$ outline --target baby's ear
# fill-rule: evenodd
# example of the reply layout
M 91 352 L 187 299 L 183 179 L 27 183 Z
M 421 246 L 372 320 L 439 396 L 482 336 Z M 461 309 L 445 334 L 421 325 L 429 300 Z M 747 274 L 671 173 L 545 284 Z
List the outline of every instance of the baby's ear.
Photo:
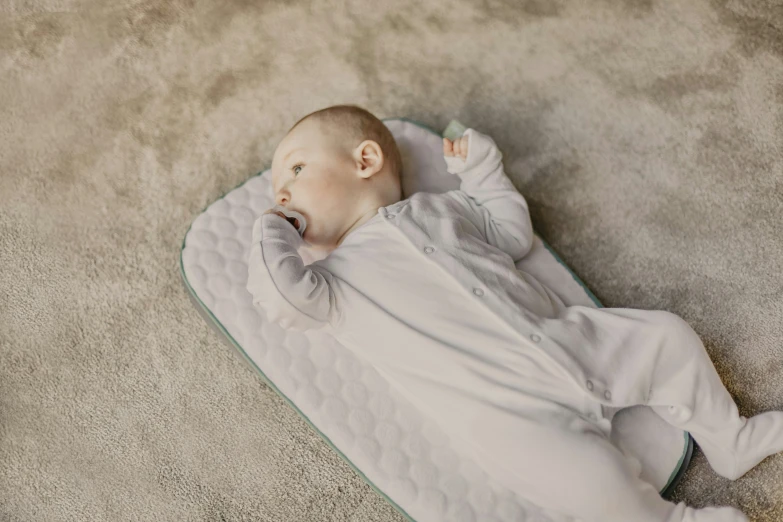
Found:
M 365 140 L 355 149 L 354 156 L 358 164 L 361 176 L 367 178 L 374 174 L 382 169 L 385 161 L 382 149 L 378 143 L 372 140 Z

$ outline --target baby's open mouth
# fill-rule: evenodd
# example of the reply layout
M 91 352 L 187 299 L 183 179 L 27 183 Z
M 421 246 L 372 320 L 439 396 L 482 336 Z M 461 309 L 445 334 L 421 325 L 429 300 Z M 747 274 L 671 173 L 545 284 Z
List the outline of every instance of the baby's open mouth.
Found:
M 286 218 L 294 227 L 298 229 L 299 227 L 299 223 L 298 219 L 291 217 L 286 217 Z

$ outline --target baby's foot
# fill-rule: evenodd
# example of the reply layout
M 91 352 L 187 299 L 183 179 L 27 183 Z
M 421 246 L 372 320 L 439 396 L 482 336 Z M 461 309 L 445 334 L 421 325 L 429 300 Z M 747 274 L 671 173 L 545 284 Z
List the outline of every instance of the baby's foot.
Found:
M 453 142 L 447 138 L 443 137 L 443 152 L 444 156 L 449 157 L 457 156 L 462 158 L 464 161 L 467 157 L 468 151 L 468 136 L 464 135 L 463 136 L 454 140 Z
M 745 474 L 769 456 L 783 451 L 783 411 L 768 411 L 749 418 L 741 417 L 743 426 L 739 429 L 730 429 L 723 433 L 713 433 L 707 436 L 701 435 L 693 435 L 714 471 L 720 475 L 731 480 L 736 480 Z M 718 437 L 724 438 L 721 445 L 717 443 Z M 724 447 L 729 445 L 728 450 Z
M 767 457 L 783 451 L 783 411 L 768 411 L 752 417 L 748 419 L 746 427 L 737 435 L 737 458 L 736 469 L 728 478 L 735 480 L 749 471 Z

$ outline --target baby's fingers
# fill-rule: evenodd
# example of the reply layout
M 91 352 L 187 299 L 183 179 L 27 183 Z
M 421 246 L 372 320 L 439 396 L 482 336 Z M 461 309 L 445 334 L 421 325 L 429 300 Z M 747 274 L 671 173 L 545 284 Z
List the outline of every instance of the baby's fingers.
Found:
M 444 156 L 452 156 L 454 155 L 452 142 L 447 138 L 443 137 L 443 152 Z
M 466 159 L 468 152 L 468 143 L 469 137 L 467 136 L 462 136 L 459 140 L 459 153 L 463 159 Z
M 467 148 L 466 137 L 462 136 L 454 141 L 454 154 L 459 156 L 465 159 L 467 155 Z

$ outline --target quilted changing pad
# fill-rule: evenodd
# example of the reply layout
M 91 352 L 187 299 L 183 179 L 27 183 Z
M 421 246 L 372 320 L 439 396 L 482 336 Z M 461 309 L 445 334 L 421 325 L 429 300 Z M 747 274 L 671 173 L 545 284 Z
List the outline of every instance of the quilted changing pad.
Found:
M 459 452 L 446 434 L 393 388 L 373 367 L 360 360 L 328 333 L 288 331 L 268 321 L 252 307 L 251 296 L 246 290 L 248 253 L 253 222 L 274 204 L 270 169 L 266 169 L 212 203 L 194 220 L 183 241 L 180 268 L 186 289 L 202 315 L 270 387 L 282 396 L 366 482 L 387 500 L 410 521 L 555 521 L 568 520 L 545 511 L 496 483 L 476 462 Z M 693 443 L 690 435 L 664 422 L 646 405 L 619 410 L 612 422 L 612 442 L 637 458 L 642 466 L 642 477 L 666 495 L 681 477 L 690 459 Z M 420 124 L 404 118 L 383 120 L 396 139 L 403 158 L 403 190 L 405 199 L 416 191 L 443 192 L 459 188 L 460 178 L 447 174 L 440 134 Z M 547 244 L 536 234 L 532 251 L 516 265 L 552 288 L 567 305 L 603 306 Z M 307 264 L 324 257 L 302 246 L 299 252 Z M 444 133 L 449 139 L 461 134 L 459 122 L 452 122 Z

